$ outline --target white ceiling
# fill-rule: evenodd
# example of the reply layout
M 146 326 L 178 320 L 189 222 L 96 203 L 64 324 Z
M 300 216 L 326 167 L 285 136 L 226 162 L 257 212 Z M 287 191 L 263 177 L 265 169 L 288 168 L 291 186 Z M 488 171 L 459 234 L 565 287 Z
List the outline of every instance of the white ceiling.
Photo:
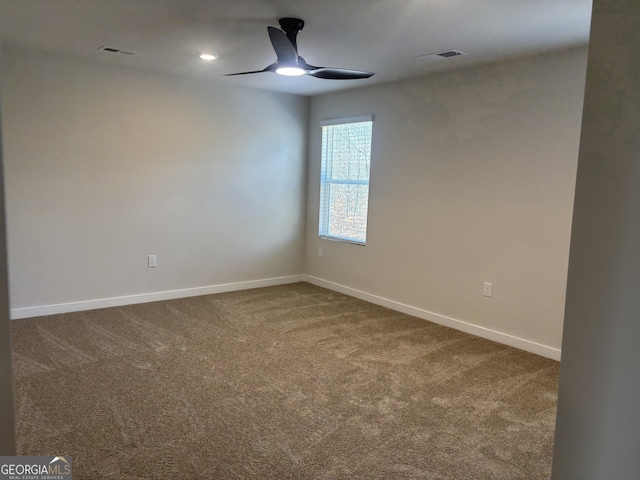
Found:
M 219 82 L 304 95 L 313 95 L 340 89 L 389 81 L 504 59 L 581 46 L 588 42 L 592 0 L 0 0 L 0 36 L 3 43 L 72 55 L 88 59 L 200 77 Z M 237 77 L 222 77 L 226 73 L 262 69 L 276 60 L 266 30 L 267 25 L 278 26 L 278 19 L 285 16 L 300 17 L 307 23 L 298 37 L 299 52 L 310 64 L 370 71 L 376 73 L 371 79 L 334 81 L 306 77 L 288 78 L 269 73 Z M 469 55 L 427 63 L 415 57 L 451 48 L 464 51 Z M 136 52 L 135 57 L 107 53 L 97 50 L 102 45 Z M 212 51 L 221 57 L 207 65 L 196 56 L 200 51 Z

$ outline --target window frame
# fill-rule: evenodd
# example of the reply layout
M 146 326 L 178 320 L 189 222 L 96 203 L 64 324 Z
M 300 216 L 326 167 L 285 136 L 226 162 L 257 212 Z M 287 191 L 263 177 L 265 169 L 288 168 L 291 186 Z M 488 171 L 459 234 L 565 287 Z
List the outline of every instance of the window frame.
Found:
M 365 246 L 367 241 L 368 231 L 370 186 L 371 174 L 371 165 L 373 141 L 373 114 L 356 116 L 335 118 L 322 120 L 320 123 L 321 128 L 335 126 L 359 123 L 371 122 L 371 139 L 369 161 L 369 177 L 366 181 L 362 180 L 351 180 L 327 181 L 326 166 L 321 154 L 320 175 L 319 209 L 318 232 L 319 239 L 348 243 L 361 246 Z M 332 184 L 355 185 L 367 185 L 369 188 L 367 195 L 367 215 L 365 227 L 365 237 L 364 242 L 358 239 L 328 235 L 322 233 L 324 226 L 324 231 L 328 233 L 328 227 L 329 215 L 328 210 L 329 194 L 323 195 L 323 190 Z M 324 129 L 321 133 L 321 153 L 324 146 Z

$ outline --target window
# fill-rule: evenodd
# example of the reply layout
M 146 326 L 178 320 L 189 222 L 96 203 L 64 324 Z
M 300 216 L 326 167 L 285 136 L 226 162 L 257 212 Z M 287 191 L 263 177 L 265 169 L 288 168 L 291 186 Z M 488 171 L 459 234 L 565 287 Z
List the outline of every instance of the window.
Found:
M 319 234 L 323 238 L 337 239 L 362 244 L 366 242 L 372 132 L 372 116 L 354 118 L 323 122 L 322 127 L 321 176 Z

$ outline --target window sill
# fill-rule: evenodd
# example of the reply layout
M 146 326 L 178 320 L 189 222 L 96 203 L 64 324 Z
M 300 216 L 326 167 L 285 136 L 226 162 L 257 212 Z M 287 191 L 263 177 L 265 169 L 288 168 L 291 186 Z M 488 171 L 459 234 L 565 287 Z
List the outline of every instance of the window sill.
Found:
M 330 241 L 347 243 L 359 246 L 365 246 L 367 242 L 361 242 L 356 240 L 337 237 L 319 235 L 319 239 L 326 240 Z

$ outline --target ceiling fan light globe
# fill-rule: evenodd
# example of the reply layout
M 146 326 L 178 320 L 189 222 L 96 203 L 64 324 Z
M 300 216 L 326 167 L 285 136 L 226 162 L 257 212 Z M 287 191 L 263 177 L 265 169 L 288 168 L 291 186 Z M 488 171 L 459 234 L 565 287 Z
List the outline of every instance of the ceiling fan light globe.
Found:
M 308 72 L 304 69 L 296 66 L 288 66 L 284 67 L 280 67 L 276 69 L 276 73 L 285 76 L 299 76 L 304 75 Z

